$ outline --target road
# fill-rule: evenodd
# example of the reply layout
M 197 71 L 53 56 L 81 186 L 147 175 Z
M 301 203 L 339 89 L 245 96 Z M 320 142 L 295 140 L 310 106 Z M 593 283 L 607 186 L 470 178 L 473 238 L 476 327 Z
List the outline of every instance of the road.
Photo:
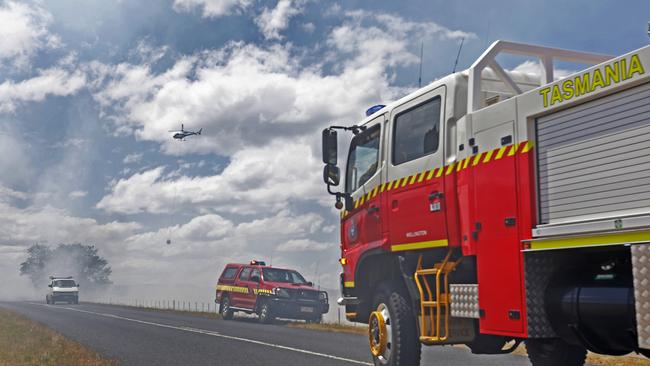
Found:
M 247 319 L 228 321 L 202 318 L 179 314 L 95 304 L 67 305 L 47 305 L 36 302 L 0 302 L 0 306 L 20 313 L 51 328 L 107 357 L 117 360 L 123 365 L 243 365 L 247 366 L 264 365 L 371 365 L 366 337 L 352 334 L 325 332 L 290 327 L 283 325 L 262 325 Z M 422 365 L 448 365 L 517 366 L 530 365 L 525 357 L 510 355 L 488 356 L 476 356 L 459 347 L 424 347 Z

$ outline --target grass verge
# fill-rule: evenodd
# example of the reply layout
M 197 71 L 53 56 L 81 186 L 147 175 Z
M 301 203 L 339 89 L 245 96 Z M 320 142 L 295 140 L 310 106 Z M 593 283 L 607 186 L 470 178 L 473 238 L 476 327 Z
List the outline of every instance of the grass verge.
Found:
M 119 363 L 105 358 L 77 343 L 46 327 L 28 319 L 18 314 L 4 309 L 0 309 L 0 366 L 33 366 L 71 366 L 75 365 L 102 366 L 115 366 Z
M 650 360 L 642 356 L 631 354 L 627 356 L 609 356 L 601 355 L 589 352 L 585 364 L 597 366 L 650 366 Z M 526 346 L 522 344 L 512 353 L 523 356 L 527 356 Z

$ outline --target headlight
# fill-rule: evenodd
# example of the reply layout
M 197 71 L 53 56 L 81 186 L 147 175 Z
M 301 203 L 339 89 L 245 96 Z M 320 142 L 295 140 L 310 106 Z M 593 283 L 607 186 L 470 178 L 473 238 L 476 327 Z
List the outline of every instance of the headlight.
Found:
M 327 292 L 320 292 L 319 295 L 319 300 L 323 301 L 327 301 L 328 299 L 328 297 Z
M 273 294 L 278 297 L 283 298 L 289 298 L 291 297 L 289 293 L 286 289 L 280 288 L 274 288 L 273 290 Z

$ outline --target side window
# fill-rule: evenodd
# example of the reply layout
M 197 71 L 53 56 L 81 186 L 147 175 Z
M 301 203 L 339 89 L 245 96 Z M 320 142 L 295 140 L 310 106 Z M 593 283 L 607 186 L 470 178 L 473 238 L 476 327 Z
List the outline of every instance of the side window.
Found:
M 254 269 L 253 269 L 251 273 L 251 277 L 249 278 L 253 279 L 254 277 L 258 277 L 256 278 L 261 279 L 260 270 L 256 268 Z
M 247 281 L 249 277 L 251 270 L 251 268 L 244 268 L 240 274 L 239 277 L 240 280 Z
M 358 135 L 354 137 L 351 143 L 346 174 L 346 191 L 350 193 L 355 191 L 372 177 L 375 173 L 377 169 L 379 156 L 380 132 L 380 125 L 378 124 Z
M 224 272 L 221 277 L 223 279 L 232 279 L 235 277 L 237 270 L 237 268 L 233 267 L 229 267 L 225 269 Z
M 394 118 L 392 159 L 393 165 L 398 165 L 433 153 L 438 150 L 440 129 L 440 121 L 441 97 L 437 97 L 399 114 Z

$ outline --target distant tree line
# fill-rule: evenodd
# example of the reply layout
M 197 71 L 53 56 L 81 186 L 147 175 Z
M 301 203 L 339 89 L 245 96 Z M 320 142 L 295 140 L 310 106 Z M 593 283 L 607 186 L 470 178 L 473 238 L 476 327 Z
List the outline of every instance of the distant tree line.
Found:
M 111 284 L 110 277 L 112 270 L 107 261 L 98 254 L 98 249 L 93 245 L 84 245 L 78 243 L 74 244 L 60 244 L 55 247 L 51 247 L 39 244 L 34 244 L 27 249 L 28 258 L 20 264 L 20 274 L 29 277 L 34 286 L 43 287 L 47 282 L 50 276 L 73 276 L 75 280 L 83 286 L 91 288 L 101 287 Z

